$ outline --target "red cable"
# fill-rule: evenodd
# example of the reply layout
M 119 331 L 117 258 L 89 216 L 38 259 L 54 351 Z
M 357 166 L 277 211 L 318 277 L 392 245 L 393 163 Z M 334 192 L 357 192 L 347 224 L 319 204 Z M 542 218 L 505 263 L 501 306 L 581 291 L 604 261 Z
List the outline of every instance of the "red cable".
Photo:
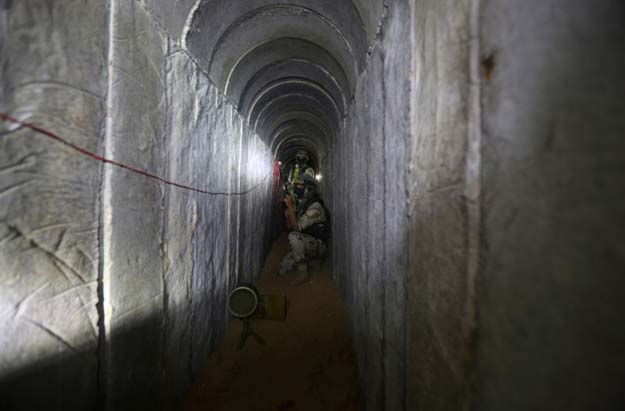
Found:
M 8 114 L 0 112 L 0 119 L 25 127 L 54 140 L 86 156 L 103 163 L 107 163 L 143 176 L 156 180 L 165 184 L 200 193 L 214 195 L 233 196 L 244 195 L 252 191 L 268 178 L 269 174 L 265 177 L 257 184 L 246 191 L 229 193 L 227 192 L 214 192 L 178 183 L 140 169 L 107 158 L 87 150 L 77 145 L 66 140 L 52 132 L 31 123 L 21 121 L 14 117 Z

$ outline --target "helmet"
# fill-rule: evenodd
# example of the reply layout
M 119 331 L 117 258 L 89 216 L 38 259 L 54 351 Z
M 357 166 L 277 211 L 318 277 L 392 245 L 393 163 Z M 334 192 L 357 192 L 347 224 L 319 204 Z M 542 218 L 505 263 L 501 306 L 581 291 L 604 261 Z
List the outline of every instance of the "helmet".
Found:
M 305 166 L 308 162 L 309 161 L 309 157 L 307 152 L 303 150 L 299 150 L 298 152 L 297 150 L 295 157 L 296 163 L 300 165 L 300 167 L 301 167 Z

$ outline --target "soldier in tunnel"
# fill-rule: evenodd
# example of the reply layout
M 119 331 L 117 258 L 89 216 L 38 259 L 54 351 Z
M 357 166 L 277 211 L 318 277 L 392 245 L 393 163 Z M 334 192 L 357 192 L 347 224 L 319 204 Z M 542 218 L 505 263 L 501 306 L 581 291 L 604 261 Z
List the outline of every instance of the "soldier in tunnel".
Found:
M 297 285 L 302 284 L 310 280 L 310 275 L 308 271 L 308 262 L 313 259 L 323 257 L 327 249 L 326 245 L 330 235 L 329 215 L 320 197 L 315 179 L 305 173 L 298 178 L 302 181 L 301 186 L 296 186 L 295 195 L 300 199 L 297 207 L 292 196 L 286 195 L 284 201 L 286 205 L 285 216 L 287 228 L 292 231 L 288 235 L 290 251 L 284 258 L 280 266 L 278 276 L 285 276 L 295 268 L 297 268 L 297 272 L 291 280 L 292 284 Z
M 309 165 L 309 157 L 305 150 L 300 150 L 296 153 L 295 158 L 296 160 L 294 165 L 290 172 L 289 176 L 290 188 L 289 192 L 293 195 L 296 186 L 300 186 L 300 192 L 302 183 L 301 176 L 306 173 L 310 175 L 309 169 L 311 170 L 314 178 L 314 172 Z

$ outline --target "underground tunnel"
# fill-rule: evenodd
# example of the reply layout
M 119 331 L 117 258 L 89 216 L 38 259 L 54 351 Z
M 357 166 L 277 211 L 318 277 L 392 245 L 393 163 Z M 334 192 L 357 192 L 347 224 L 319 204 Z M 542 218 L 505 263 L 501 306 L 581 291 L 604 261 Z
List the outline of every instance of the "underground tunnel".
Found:
M 202 391 L 202 379 L 237 323 L 227 308 L 228 295 L 240 284 L 282 284 L 273 271 L 287 236 L 280 192 L 300 153 L 305 153 L 331 221 L 331 234 L 320 270 L 328 276 L 287 290 L 295 313 L 300 301 L 330 305 L 345 321 L 343 333 L 352 353 L 360 408 L 370 410 L 621 410 L 625 405 L 625 327 L 621 319 L 625 300 L 625 102 L 625 6 L 621 0 L 282 0 L 0 0 L 0 410 L 70 410 L 181 409 L 190 392 Z M 343 404 L 302 405 L 275 386 L 276 403 L 258 405 L 258 410 L 353 409 Z M 241 354 L 265 350 L 251 341 Z M 209 394 L 197 409 L 214 409 Z M 279 334 L 290 339 L 286 324 Z

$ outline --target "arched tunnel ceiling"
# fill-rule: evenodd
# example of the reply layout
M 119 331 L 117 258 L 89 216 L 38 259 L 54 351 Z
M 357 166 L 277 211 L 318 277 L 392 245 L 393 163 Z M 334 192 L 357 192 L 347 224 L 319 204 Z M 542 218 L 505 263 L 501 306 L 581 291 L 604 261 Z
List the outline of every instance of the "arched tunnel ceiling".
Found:
M 333 130 L 328 127 L 321 117 L 322 113 L 316 113 L 309 111 L 302 111 L 293 106 L 292 111 L 277 111 L 270 116 L 265 123 L 261 124 L 261 130 L 264 135 L 271 136 L 271 141 L 278 139 L 278 133 L 289 127 L 296 125 L 307 132 L 306 134 L 314 133 L 324 148 L 329 148 L 331 141 Z
M 284 38 L 261 44 L 242 58 L 233 69 L 225 85 L 225 93 L 240 106 L 248 95 L 254 95 L 264 84 L 283 77 L 307 77 L 321 84 L 334 96 L 335 100 L 345 106 L 350 94 L 344 95 L 345 91 L 351 91 L 355 86 L 356 78 L 349 78 L 335 58 L 322 48 L 312 43 L 300 39 Z
M 368 48 L 374 38 L 384 10 L 384 0 L 290 0 L 279 2 L 268 0 L 202 0 L 193 16 L 186 40 L 189 49 L 207 71 L 211 79 L 229 98 L 247 120 L 249 124 L 271 147 L 275 157 L 290 165 L 296 150 L 306 150 L 314 159 L 315 169 L 327 153 L 338 133 L 359 74 L 364 68 Z
M 279 109 L 288 110 L 295 105 L 303 107 L 309 107 L 311 111 L 320 110 L 327 114 L 323 117 L 328 119 L 329 125 L 335 129 L 339 128 L 342 115 L 340 108 L 328 93 L 320 86 L 308 80 L 302 79 L 292 79 L 282 79 L 269 84 L 256 95 L 250 102 L 250 104 L 243 107 L 244 112 L 247 113 L 249 124 L 256 128 L 266 115 L 272 112 L 272 109 Z
M 272 135 L 272 146 L 271 148 L 274 155 L 279 155 L 281 147 L 290 140 L 296 137 L 304 138 L 311 142 L 315 147 L 314 154 L 320 158 L 324 158 L 324 155 L 328 148 L 324 139 L 320 135 L 320 131 L 315 124 L 306 122 L 301 120 L 295 120 L 282 124 Z

